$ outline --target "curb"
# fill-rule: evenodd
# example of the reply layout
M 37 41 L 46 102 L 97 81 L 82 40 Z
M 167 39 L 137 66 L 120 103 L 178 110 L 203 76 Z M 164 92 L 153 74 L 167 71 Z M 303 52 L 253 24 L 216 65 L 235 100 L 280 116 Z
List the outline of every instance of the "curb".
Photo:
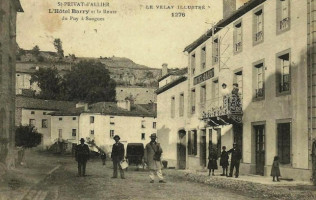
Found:
M 27 188 L 23 195 L 22 194 L 20 198 L 18 198 L 18 200 L 22 200 L 29 194 L 32 189 L 42 182 L 46 180 L 48 179 L 46 178 L 49 178 L 52 174 L 53 173 L 61 167 L 61 165 L 58 165 L 55 167 L 47 173 L 46 173 L 45 177 L 38 181 L 33 185 Z
M 241 193 L 252 198 L 275 199 L 291 199 L 295 200 L 300 199 L 316 199 L 316 195 L 309 191 L 301 191 L 299 190 L 295 191 L 286 187 L 276 187 L 269 185 L 265 185 L 258 183 L 249 182 L 236 180 L 237 179 L 227 179 L 227 180 L 219 178 L 214 177 L 210 178 L 207 176 L 186 172 L 181 172 L 177 171 L 173 173 L 166 172 L 167 175 L 175 178 L 193 182 L 204 184 L 208 185 L 212 187 L 222 189 L 226 189 L 240 193 Z

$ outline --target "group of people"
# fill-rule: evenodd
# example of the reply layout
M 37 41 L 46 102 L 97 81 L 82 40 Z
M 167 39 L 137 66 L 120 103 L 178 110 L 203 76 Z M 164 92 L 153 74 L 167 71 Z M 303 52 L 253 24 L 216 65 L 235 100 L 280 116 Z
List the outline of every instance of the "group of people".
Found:
M 226 146 L 223 146 L 220 158 L 220 166 L 222 166 L 223 172 L 221 175 L 222 176 L 232 177 L 233 175 L 234 167 L 235 169 L 235 177 L 238 178 L 239 174 L 239 167 L 242 156 L 240 149 L 238 148 L 236 143 L 233 143 L 233 148 L 228 151 L 226 151 Z M 214 170 L 218 169 L 217 163 L 218 155 L 218 154 L 215 148 L 210 147 L 209 158 L 208 168 L 209 170 L 209 177 L 212 174 L 214 177 Z M 231 161 L 230 172 L 228 175 L 229 158 L 229 154 L 231 154 Z
M 222 151 L 220 157 L 220 166 L 222 166 L 223 173 L 220 175 L 223 176 L 232 177 L 233 175 L 234 167 L 235 169 L 235 176 L 237 179 L 239 175 L 239 171 L 240 161 L 242 159 L 242 155 L 240 149 L 238 148 L 236 143 L 233 143 L 233 148 L 228 151 L 226 151 L 226 146 L 222 146 Z M 214 170 L 218 169 L 217 163 L 218 155 L 216 149 L 211 147 L 210 149 L 209 156 L 209 161 L 208 166 L 209 172 L 209 176 L 213 175 L 214 177 Z M 279 177 L 281 176 L 279 165 L 279 160 L 278 156 L 275 156 L 274 159 L 271 170 L 271 175 L 273 178 L 273 182 L 276 181 L 280 181 Z M 229 154 L 231 154 L 231 159 L 230 172 L 228 175 L 229 158 Z
M 163 151 L 159 143 L 156 142 L 157 136 L 155 133 L 150 136 L 151 141 L 146 145 L 144 153 L 143 163 L 147 165 L 150 173 L 149 175 L 150 179 L 150 183 L 154 183 L 155 175 L 159 178 L 159 183 L 166 183 L 162 174 L 162 167 L 161 156 Z M 113 164 L 113 174 L 112 178 L 118 178 L 118 169 L 120 170 L 120 178 L 125 179 L 124 171 L 122 168 L 121 164 L 124 160 L 125 154 L 125 150 L 124 145 L 120 141 L 120 136 L 116 135 L 113 138 L 116 142 L 113 144 L 111 156 Z M 78 164 L 78 176 L 85 176 L 87 159 L 88 160 L 90 155 L 90 151 L 88 146 L 85 142 L 84 138 L 81 137 L 80 144 L 76 146 L 75 157 Z M 101 152 L 101 158 L 104 166 L 105 164 L 106 155 L 105 152 Z

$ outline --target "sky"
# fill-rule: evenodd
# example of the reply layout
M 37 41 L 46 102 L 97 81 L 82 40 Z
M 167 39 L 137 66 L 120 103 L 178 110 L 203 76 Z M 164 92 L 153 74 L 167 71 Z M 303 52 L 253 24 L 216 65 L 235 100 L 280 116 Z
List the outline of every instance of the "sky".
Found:
M 112 56 L 129 58 L 136 63 L 159 69 L 163 63 L 168 63 L 169 68 L 186 67 L 188 62 L 187 55 L 183 52 L 184 48 L 206 32 L 211 27 L 210 23 L 218 22 L 222 17 L 222 0 L 114 0 L 20 0 L 25 13 L 18 13 L 17 22 L 17 41 L 20 47 L 24 49 L 32 49 L 36 44 L 44 51 L 55 51 L 53 44 L 54 38 L 60 38 L 63 43 L 63 47 L 65 55 L 72 54 L 82 57 L 110 57 Z M 58 2 L 109 2 L 110 7 L 98 9 L 116 10 L 118 14 L 90 14 L 89 17 L 94 17 L 104 18 L 104 21 L 95 22 L 91 21 L 84 21 L 62 20 L 62 16 L 71 17 L 81 17 L 85 14 L 50 14 L 48 10 L 60 8 L 65 9 L 71 8 L 80 9 L 86 9 L 86 7 L 58 7 Z M 157 5 L 172 6 L 194 6 L 203 5 L 207 8 L 203 10 L 185 10 L 185 17 L 171 17 L 171 12 L 182 12 L 181 10 L 159 9 L 146 9 L 146 5 L 156 7 Z M 241 5 L 245 0 L 237 0 L 237 5 Z

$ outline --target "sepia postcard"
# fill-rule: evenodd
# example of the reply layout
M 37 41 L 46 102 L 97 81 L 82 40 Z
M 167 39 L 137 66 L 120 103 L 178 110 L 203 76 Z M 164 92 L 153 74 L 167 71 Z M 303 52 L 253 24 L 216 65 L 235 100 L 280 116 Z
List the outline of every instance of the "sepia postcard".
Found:
M 193 199 L 316 199 L 316 13 L 316 2 L 311 0 L 46 0 L 0 0 L 0 200 L 129 199 Z

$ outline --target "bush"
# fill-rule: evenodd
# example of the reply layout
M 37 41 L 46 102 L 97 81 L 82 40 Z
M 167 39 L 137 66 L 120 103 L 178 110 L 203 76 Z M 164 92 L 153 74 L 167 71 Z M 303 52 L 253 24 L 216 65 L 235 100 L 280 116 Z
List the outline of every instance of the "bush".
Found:
M 42 138 L 42 134 L 38 133 L 34 126 L 29 125 L 25 126 L 20 125 L 20 126 L 16 128 L 15 135 L 15 140 L 16 146 L 26 148 L 30 148 L 38 146 L 41 142 Z

